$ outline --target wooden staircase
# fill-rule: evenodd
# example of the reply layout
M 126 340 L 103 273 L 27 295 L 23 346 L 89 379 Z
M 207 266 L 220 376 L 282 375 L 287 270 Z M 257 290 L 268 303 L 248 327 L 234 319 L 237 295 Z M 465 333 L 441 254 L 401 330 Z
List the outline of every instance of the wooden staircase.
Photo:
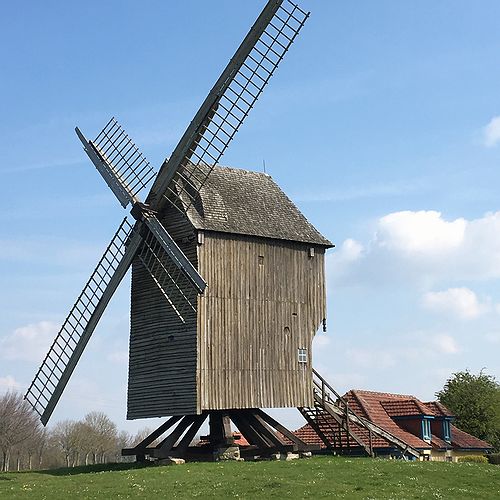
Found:
M 410 455 L 416 458 L 420 456 L 419 452 L 401 440 L 365 418 L 355 413 L 350 409 L 347 401 L 339 395 L 317 371 L 313 369 L 314 406 L 309 408 L 302 406 L 299 410 L 309 424 L 321 439 L 327 448 L 337 453 L 350 455 L 355 454 L 366 454 L 371 457 L 375 456 L 373 448 L 373 436 L 382 438 L 401 452 L 403 457 Z

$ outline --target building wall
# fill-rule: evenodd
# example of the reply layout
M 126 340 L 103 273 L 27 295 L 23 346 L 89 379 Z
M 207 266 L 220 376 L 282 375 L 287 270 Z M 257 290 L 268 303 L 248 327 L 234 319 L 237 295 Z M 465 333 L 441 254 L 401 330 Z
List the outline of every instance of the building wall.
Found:
M 431 455 L 431 461 L 444 461 L 457 462 L 460 457 L 475 456 L 482 456 L 486 453 L 481 450 L 452 450 L 440 451 L 432 450 Z
M 401 418 L 395 419 L 398 425 L 410 433 L 422 439 L 422 417 L 417 417 L 415 418 Z
M 316 246 L 313 257 L 309 256 L 310 245 L 252 237 L 206 232 L 202 246 L 198 247 L 199 269 L 209 286 L 199 301 L 198 316 L 198 380 L 199 402 L 198 410 L 261 407 L 286 407 L 309 406 L 313 405 L 312 386 L 311 345 L 313 337 L 326 314 L 324 268 L 324 249 Z M 307 348 L 307 363 L 298 363 L 298 348 Z
M 136 258 L 132 267 L 131 324 L 127 414 L 127 419 L 145 418 L 158 416 L 192 414 L 197 412 L 197 385 L 196 381 L 197 349 L 196 312 L 191 312 L 185 316 L 186 323 L 181 322 L 178 316 L 170 306 L 141 262 Z M 170 211 L 163 220 L 164 225 L 193 264 L 197 266 L 197 253 L 195 235 L 191 225 L 182 220 L 180 214 Z M 193 301 L 196 303 L 196 292 Z

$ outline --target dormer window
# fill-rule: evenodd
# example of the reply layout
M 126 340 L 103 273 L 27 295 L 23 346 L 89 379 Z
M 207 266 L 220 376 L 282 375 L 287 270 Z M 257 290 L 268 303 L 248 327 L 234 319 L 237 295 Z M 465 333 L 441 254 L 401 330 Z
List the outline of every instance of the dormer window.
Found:
M 451 434 L 450 421 L 446 419 L 445 418 L 442 422 L 443 430 L 443 439 L 447 442 L 451 442 Z
M 431 435 L 432 437 L 431 430 L 431 423 L 429 419 L 423 417 L 422 422 L 422 439 L 427 441 L 431 440 Z

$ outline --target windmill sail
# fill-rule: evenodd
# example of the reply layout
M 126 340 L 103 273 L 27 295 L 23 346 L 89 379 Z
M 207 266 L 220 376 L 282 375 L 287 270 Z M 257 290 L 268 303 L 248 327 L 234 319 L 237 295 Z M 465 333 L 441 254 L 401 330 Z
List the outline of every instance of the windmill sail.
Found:
M 197 295 L 199 291 L 196 286 L 182 270 L 174 260 L 171 255 L 166 252 L 156 236 L 149 230 L 144 238 L 143 243 L 138 253 L 138 257 L 153 279 L 153 280 L 182 323 L 185 323 L 189 312 L 196 311 L 197 299 Z
M 137 195 L 156 175 L 155 171 L 113 116 L 94 141 L 88 141 L 77 127 L 75 130 L 84 147 L 87 154 L 124 208 L 130 203 L 135 204 L 138 200 Z
M 199 293 L 203 293 L 206 283 L 153 213 L 138 198 L 137 190 L 145 186 L 152 178 L 155 173 L 138 149 L 113 117 L 100 133 L 95 141 L 87 141 L 77 127 L 76 132 L 84 146 L 86 152 L 108 183 L 124 208 L 129 203 L 135 204 L 131 212 L 135 218 L 144 222 L 177 267 L 188 277 Z
M 207 285 L 196 269 L 185 255 L 180 249 L 158 219 L 151 213 L 145 212 L 143 216 L 144 221 L 158 242 L 169 257 L 174 265 L 182 272 L 191 283 L 198 293 L 203 293 Z
M 165 203 L 169 202 L 182 212 L 195 202 L 197 194 L 218 162 L 297 35 L 304 24 L 309 14 L 288 0 L 270 0 L 207 97 L 168 161 L 164 163 L 152 188 L 149 201 L 154 209 L 159 210 Z M 201 167 L 211 165 L 209 169 Z
M 124 219 L 77 300 L 69 313 L 25 395 L 26 399 L 40 416 L 43 424 L 47 423 L 77 363 L 105 308 L 129 267 L 141 241 L 140 236 L 134 232 L 132 226 Z

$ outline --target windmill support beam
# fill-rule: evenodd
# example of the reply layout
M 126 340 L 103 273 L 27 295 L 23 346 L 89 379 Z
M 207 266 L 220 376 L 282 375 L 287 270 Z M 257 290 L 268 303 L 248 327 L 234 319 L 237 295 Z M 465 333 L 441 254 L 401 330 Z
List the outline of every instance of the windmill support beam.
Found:
M 169 457 L 211 460 L 219 460 L 225 448 L 234 448 L 247 458 L 292 452 L 306 452 L 319 450 L 319 446 L 306 444 L 285 427 L 260 409 L 232 409 L 228 410 L 207 410 L 198 415 L 175 416 L 169 419 L 140 443 L 132 448 L 122 449 L 122 456 L 136 456 L 138 461 L 144 461 L 146 457 L 155 460 Z M 209 423 L 209 435 L 201 437 L 201 443 L 196 446 L 189 446 L 208 417 Z M 231 421 L 235 424 L 241 434 L 248 442 L 249 446 L 237 446 L 231 430 Z M 170 433 L 158 444 L 154 447 L 154 441 L 167 432 Z
M 205 439 L 209 441 L 214 446 L 226 445 L 226 446 L 234 444 L 234 437 L 232 436 L 231 425 L 231 421 L 229 416 L 227 413 L 220 411 L 212 411 L 209 416 L 209 427 L 210 431 L 208 436 Z

